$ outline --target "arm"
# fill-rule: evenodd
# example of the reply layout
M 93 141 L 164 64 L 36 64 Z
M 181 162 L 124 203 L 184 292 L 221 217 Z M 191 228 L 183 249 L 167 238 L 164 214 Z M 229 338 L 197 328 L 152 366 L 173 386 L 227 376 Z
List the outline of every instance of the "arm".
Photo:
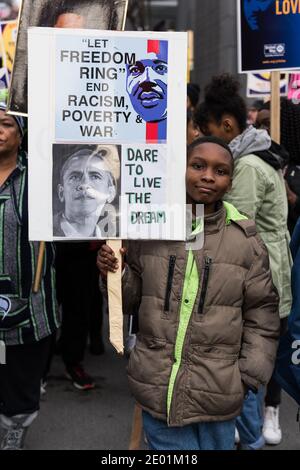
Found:
M 265 385 L 269 380 L 273 371 L 278 343 L 280 321 L 278 308 L 279 302 L 277 291 L 273 284 L 269 266 L 269 261 L 267 251 L 265 247 L 261 241 L 257 239 L 260 248 L 248 273 L 245 283 L 245 291 L 243 309 L 243 317 L 244 321 L 243 332 L 239 363 L 243 383 L 251 389 L 258 389 L 260 385 Z

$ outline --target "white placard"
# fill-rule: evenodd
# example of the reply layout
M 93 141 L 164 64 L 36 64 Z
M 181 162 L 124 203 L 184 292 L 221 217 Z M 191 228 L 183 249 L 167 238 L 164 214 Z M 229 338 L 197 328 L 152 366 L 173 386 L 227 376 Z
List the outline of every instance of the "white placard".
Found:
M 181 240 L 185 238 L 186 110 L 187 33 L 165 33 L 70 30 L 47 28 L 31 28 L 28 33 L 29 69 L 29 234 L 30 240 L 82 240 L 115 238 Z

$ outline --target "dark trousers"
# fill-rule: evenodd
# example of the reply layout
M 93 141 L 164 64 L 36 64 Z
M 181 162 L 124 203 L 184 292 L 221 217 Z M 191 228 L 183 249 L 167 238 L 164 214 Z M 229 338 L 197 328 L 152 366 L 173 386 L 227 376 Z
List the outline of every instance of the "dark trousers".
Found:
M 8 346 L 6 349 L 6 365 L 0 365 L 0 414 L 10 417 L 20 414 L 31 414 L 39 409 L 40 391 L 41 380 L 49 357 L 49 352 L 51 344 L 51 337 L 48 337 L 38 342 L 28 345 Z
M 280 405 L 281 403 L 281 388 L 280 386 L 275 379 L 274 374 L 273 374 L 267 386 L 267 389 L 265 399 L 265 406 L 269 406 L 276 407 Z M 286 333 L 288 325 L 288 317 L 287 317 L 280 320 L 280 337 L 284 335 Z
M 74 366 L 83 361 L 89 333 L 91 342 L 101 338 L 102 322 L 102 297 L 99 288 L 99 272 L 96 264 L 97 250 L 91 251 L 88 243 L 77 243 L 67 244 L 63 243 L 58 246 L 57 259 L 57 273 L 58 299 L 62 309 L 62 325 L 60 341 L 60 346 L 64 363 L 68 366 Z

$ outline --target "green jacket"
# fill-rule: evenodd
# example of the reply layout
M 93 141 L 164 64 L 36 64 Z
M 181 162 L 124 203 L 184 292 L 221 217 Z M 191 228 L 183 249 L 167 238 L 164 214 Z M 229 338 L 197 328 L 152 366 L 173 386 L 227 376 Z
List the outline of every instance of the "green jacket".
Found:
M 273 280 L 279 294 L 280 300 L 279 314 L 282 319 L 290 314 L 292 300 L 291 291 L 291 277 L 292 259 L 289 247 L 290 238 L 287 226 L 288 205 L 283 175 L 281 170 L 276 170 L 268 163 L 254 154 L 256 145 L 258 151 L 263 150 L 264 143 L 262 139 L 264 131 L 258 131 L 252 128 L 233 141 L 230 145 L 235 157 L 235 168 L 233 178 L 233 186 L 231 192 L 226 195 L 225 200 L 231 203 L 239 210 L 255 221 L 258 234 L 261 236 L 268 249 Z M 256 140 L 253 145 L 253 139 L 250 135 L 252 142 L 251 151 L 247 154 L 249 147 L 249 142 L 245 142 L 245 135 L 255 132 Z

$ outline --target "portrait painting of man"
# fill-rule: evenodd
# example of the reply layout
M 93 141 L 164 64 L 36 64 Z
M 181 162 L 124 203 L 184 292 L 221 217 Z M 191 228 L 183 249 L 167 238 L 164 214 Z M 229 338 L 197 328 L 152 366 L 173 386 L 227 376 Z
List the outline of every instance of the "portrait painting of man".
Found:
M 27 64 L 28 60 L 27 43 L 27 31 L 29 27 L 37 26 L 42 27 L 71 28 L 79 29 L 120 30 L 124 28 L 126 16 L 128 0 L 23 0 L 18 33 L 16 54 L 8 103 L 8 110 L 13 113 L 27 115 Z
M 54 144 L 53 149 L 53 236 L 84 240 L 91 238 L 101 239 L 118 236 L 119 231 L 118 227 L 120 164 L 120 147 L 115 145 L 70 145 Z
M 127 66 L 126 89 L 130 99 L 133 108 L 139 119 L 146 122 L 146 126 L 148 126 L 148 135 L 152 133 L 156 140 L 161 142 L 166 140 L 167 134 L 167 119 L 168 97 L 168 42 L 161 40 L 147 40 L 147 51 L 142 57 L 137 57 L 135 63 Z

